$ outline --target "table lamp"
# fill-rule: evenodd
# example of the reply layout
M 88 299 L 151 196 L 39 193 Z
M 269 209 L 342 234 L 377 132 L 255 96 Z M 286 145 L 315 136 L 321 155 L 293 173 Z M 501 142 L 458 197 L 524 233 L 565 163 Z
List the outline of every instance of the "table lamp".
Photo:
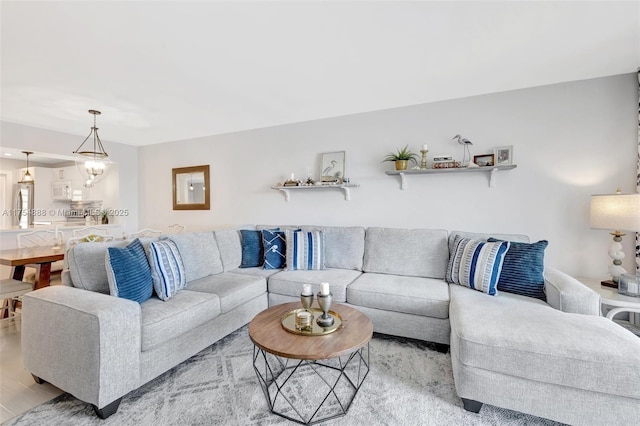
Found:
M 605 195 L 591 195 L 590 219 L 591 229 L 599 229 L 612 230 L 613 240 L 608 252 L 613 261 L 609 268 L 609 272 L 613 280 L 602 281 L 602 285 L 610 287 L 617 288 L 619 280 L 621 274 L 625 274 L 626 270 L 622 267 L 622 260 L 625 256 L 621 242 L 624 235 L 621 231 L 629 231 L 640 232 L 640 193 L 632 194 L 624 194 L 618 189 L 615 194 Z

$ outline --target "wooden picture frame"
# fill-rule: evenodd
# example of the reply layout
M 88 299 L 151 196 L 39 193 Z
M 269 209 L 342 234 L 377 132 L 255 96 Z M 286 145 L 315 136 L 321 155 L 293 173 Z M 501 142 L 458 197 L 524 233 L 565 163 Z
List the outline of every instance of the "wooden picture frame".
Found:
M 481 155 L 474 155 L 473 159 L 473 163 L 474 163 L 480 167 L 494 166 L 495 164 L 495 155 L 493 154 L 485 154 Z

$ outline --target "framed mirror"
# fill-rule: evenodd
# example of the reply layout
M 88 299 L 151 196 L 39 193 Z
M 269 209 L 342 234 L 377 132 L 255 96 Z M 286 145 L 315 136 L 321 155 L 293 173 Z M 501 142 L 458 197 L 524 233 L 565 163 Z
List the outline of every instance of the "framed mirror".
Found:
M 173 196 L 173 210 L 210 210 L 210 182 L 209 165 L 177 168 L 172 168 Z

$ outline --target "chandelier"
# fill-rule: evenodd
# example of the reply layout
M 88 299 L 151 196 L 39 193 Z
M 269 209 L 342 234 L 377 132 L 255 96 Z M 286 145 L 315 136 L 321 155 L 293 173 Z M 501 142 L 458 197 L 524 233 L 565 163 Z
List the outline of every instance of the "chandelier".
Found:
M 88 110 L 88 112 L 94 116 L 94 123 L 90 133 L 74 152 L 77 158 L 76 165 L 85 180 L 84 186 L 88 188 L 92 187 L 107 175 L 111 161 L 106 152 L 98 135 L 98 129 L 96 125 L 96 116 L 102 113 L 96 110 Z M 91 139 L 93 144 L 92 151 L 90 146 L 82 148 Z

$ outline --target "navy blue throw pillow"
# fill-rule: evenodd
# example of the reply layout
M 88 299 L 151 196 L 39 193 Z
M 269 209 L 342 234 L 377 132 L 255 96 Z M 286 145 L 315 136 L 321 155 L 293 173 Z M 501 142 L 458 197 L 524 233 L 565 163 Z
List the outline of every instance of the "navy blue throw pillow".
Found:
M 153 282 L 149 265 L 144 247 L 138 238 L 137 238 L 125 248 L 108 247 L 106 257 L 106 267 L 110 290 L 110 294 L 114 296 L 128 299 L 141 303 L 151 298 L 153 291 Z
M 262 234 L 264 249 L 264 262 L 263 269 L 279 269 L 284 268 L 286 261 L 286 240 L 284 231 L 268 230 L 263 230 Z
M 240 230 L 241 235 L 242 253 L 242 258 L 240 268 L 258 267 L 262 265 L 264 261 L 264 252 L 261 231 L 253 230 Z
M 505 256 L 497 287 L 499 291 L 507 292 L 539 299 L 546 301 L 546 295 L 544 291 L 544 251 L 548 244 L 548 240 L 542 240 L 535 243 L 510 242 L 510 247 Z M 491 242 L 502 241 L 494 238 L 490 238 L 487 240 Z

